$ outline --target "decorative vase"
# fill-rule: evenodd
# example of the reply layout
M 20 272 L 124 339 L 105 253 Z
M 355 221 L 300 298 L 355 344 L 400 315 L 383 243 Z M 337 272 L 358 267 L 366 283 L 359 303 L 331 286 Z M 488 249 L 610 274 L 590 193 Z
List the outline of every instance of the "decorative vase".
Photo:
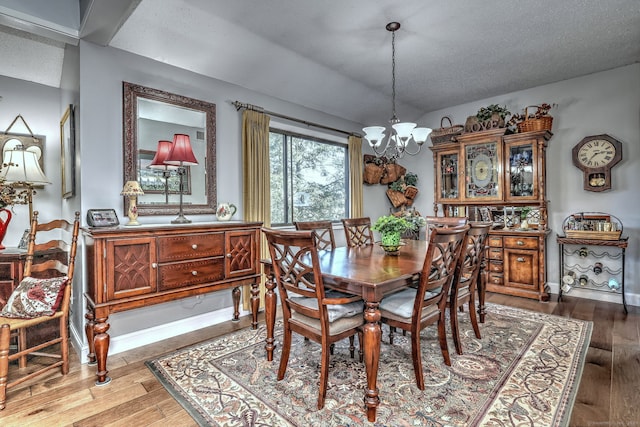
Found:
M 381 240 L 380 244 L 383 249 L 387 255 L 398 255 L 401 244 L 401 232 L 389 232 L 387 233 L 381 233 Z
M 3 208 L 4 209 L 0 209 L 0 250 L 6 249 L 4 248 L 6 247 L 2 245 L 2 241 L 4 238 L 8 228 L 10 221 L 12 217 L 11 211 L 9 209 Z M 2 213 L 4 213 L 7 215 L 2 215 Z
M 234 204 L 224 203 L 219 204 L 217 209 L 216 214 L 218 221 L 226 221 L 230 220 L 237 210 L 236 206 Z

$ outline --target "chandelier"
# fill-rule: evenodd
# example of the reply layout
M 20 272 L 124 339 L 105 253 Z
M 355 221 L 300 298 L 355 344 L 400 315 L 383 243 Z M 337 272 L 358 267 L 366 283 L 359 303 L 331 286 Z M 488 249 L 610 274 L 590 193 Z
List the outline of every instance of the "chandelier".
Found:
M 386 25 L 386 29 L 392 33 L 392 116 L 390 120 L 391 126 L 388 137 L 385 142 L 385 134 L 386 128 L 382 126 L 374 126 L 362 128 L 365 133 L 364 137 L 378 157 L 385 156 L 390 160 L 401 158 L 406 154 L 411 155 L 417 154 L 433 129 L 423 127 L 417 128 L 416 123 L 404 122 L 400 122 L 396 115 L 396 105 L 395 100 L 396 96 L 395 59 L 395 32 L 402 26 L 397 22 L 391 22 Z M 409 147 L 413 145 L 416 147 Z

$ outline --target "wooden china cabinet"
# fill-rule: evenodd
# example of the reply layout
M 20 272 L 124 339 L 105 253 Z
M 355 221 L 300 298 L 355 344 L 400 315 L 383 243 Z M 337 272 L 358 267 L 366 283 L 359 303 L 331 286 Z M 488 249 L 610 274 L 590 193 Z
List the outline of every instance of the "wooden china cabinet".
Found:
M 505 135 L 505 128 L 486 131 L 463 134 L 457 137 L 458 142 L 441 143 L 430 147 L 433 152 L 435 180 L 435 213 L 443 212 L 445 216 L 467 216 L 472 220 L 490 220 L 495 222 L 488 239 L 487 264 L 483 278 L 488 291 L 538 299 L 542 301 L 549 301 L 548 286 L 546 282 L 546 239 L 550 231 L 547 227 L 547 204 L 545 178 L 546 146 L 553 134 L 547 130 Z M 521 215 L 527 220 L 528 228 L 522 228 Z

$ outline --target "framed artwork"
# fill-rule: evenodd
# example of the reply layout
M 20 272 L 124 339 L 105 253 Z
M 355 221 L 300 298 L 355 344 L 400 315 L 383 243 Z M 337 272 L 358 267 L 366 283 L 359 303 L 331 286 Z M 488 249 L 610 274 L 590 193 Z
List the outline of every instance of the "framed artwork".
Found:
M 75 195 L 75 134 L 74 111 L 74 106 L 70 104 L 62 117 L 60 124 L 61 150 L 61 159 L 62 197 L 66 199 Z
M 119 225 L 119 221 L 116 213 L 114 209 L 89 209 L 86 216 L 87 224 L 91 227 L 113 227 Z

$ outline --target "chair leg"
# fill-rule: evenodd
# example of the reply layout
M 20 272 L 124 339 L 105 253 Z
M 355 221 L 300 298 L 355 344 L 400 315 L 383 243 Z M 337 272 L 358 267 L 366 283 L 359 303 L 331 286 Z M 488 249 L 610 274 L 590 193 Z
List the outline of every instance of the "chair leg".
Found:
M 476 338 L 481 339 L 481 334 L 479 329 L 479 325 L 477 319 L 475 307 L 475 300 L 472 292 L 469 301 L 469 308 L 470 318 L 475 334 Z
M 321 410 L 324 406 L 327 387 L 328 381 L 329 359 L 329 349 L 323 346 L 321 353 L 320 380 L 318 398 L 317 408 Z
M 18 336 L 18 350 L 22 351 L 23 350 L 27 348 L 26 328 L 20 328 L 17 330 Z M 27 355 L 26 355 L 19 357 L 19 368 L 25 368 L 27 365 Z
M 349 338 L 350 345 L 349 347 L 350 353 L 350 357 L 353 358 L 354 358 L 355 354 L 355 344 L 354 346 L 355 339 L 355 335 L 351 335 Z
M 290 352 L 292 335 L 291 330 L 287 327 L 289 326 L 285 324 L 282 348 L 280 364 L 279 366 L 277 380 L 279 381 L 283 379 L 287 368 Z
M 359 360 L 362 364 L 364 356 L 363 345 L 364 344 L 363 337 L 363 332 L 360 328 L 358 331 L 359 352 Z
M 396 328 L 392 326 L 390 326 L 389 331 L 389 340 L 391 345 L 393 345 L 393 342 L 394 334 L 396 330 Z
M 447 366 L 451 366 L 450 356 L 449 354 L 446 334 L 445 319 L 445 311 L 441 309 L 441 314 L 438 323 L 438 333 L 440 346 L 444 361 Z
M 334 353 L 335 343 L 332 343 L 329 348 L 330 352 L 330 355 L 333 355 Z
M 5 324 L 0 327 L 0 410 L 5 409 L 6 397 L 6 391 L 8 380 L 8 361 L 10 346 L 10 325 Z
M 414 331 L 413 329 L 411 333 L 411 338 L 412 356 L 414 367 L 414 371 L 416 378 L 417 387 L 421 390 L 425 390 L 422 366 L 420 343 L 420 330 Z
M 461 355 L 463 354 L 462 349 L 460 338 L 458 318 L 458 311 L 456 308 L 455 301 L 452 301 L 450 307 L 450 320 L 452 335 L 454 342 L 455 347 L 457 354 Z
M 62 362 L 61 371 L 62 375 L 68 374 L 69 370 L 69 347 L 68 336 L 69 338 L 68 329 L 68 317 L 64 316 L 60 318 L 60 331 L 62 340 L 60 344 L 61 346 L 61 354 Z

